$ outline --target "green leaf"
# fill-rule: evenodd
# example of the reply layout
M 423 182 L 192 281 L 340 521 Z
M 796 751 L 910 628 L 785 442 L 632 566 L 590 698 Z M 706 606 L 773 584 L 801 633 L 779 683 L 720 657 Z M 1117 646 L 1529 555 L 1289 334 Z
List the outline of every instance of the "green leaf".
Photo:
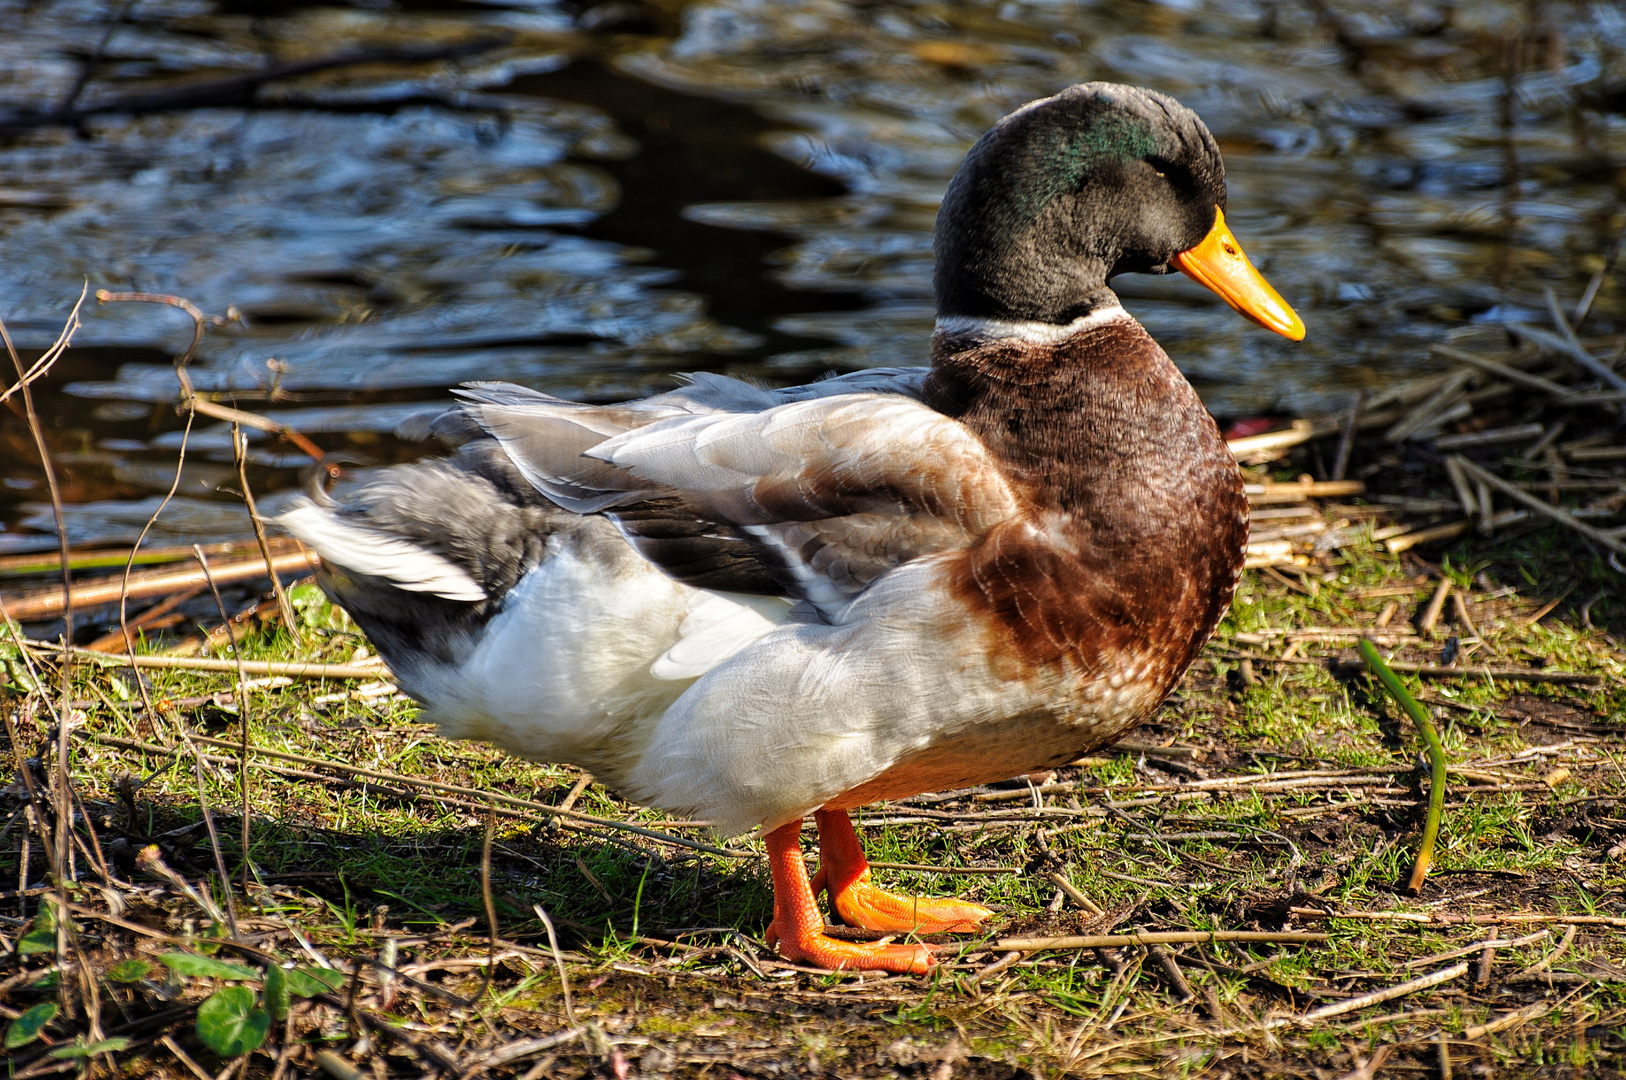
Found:
M 270 1025 L 270 1016 L 263 1010 L 255 1007 L 255 994 L 247 988 L 234 986 L 218 989 L 199 1006 L 196 1025 L 197 1034 L 204 1043 L 223 1057 L 236 1057 L 256 1049 L 265 1041 Z
M 105 978 L 111 981 L 121 983 L 137 983 L 147 978 L 152 972 L 152 966 L 145 961 L 133 959 L 120 962 L 109 968 L 105 973 Z
M 344 973 L 333 969 L 301 967 L 286 972 L 289 991 L 294 995 L 304 998 L 312 997 L 327 991 L 340 989 L 347 979 Z
M 56 946 L 56 931 L 54 925 L 46 925 L 43 917 L 36 920 L 31 929 L 19 940 L 16 951 L 19 956 L 54 953 Z
M 220 949 L 222 941 L 230 937 L 227 927 L 219 921 L 212 921 L 202 937 L 207 940 L 194 941 L 193 946 L 199 953 L 209 956 L 215 955 Z
M 333 614 L 335 610 L 319 587 L 313 584 L 304 584 L 287 591 L 291 606 L 296 610 L 300 624 L 307 628 L 331 628 L 334 624 Z
M 262 977 L 257 969 L 238 964 L 225 962 L 189 953 L 173 952 L 160 955 L 157 959 L 181 976 L 205 977 L 229 980 L 256 980 Z
M 47 1002 L 35 1006 L 25 1011 L 9 1025 L 4 1040 L 4 1047 L 9 1050 L 23 1046 L 37 1038 L 44 1027 L 60 1011 L 56 1002 Z
M 11 686 L 28 693 L 37 692 L 40 688 L 25 664 L 18 658 L 11 656 L 7 656 L 4 661 L 4 668 Z
M 291 1005 L 288 971 L 277 964 L 273 963 L 267 967 L 263 988 L 265 1008 L 272 1019 L 279 1022 L 287 1018 Z
M 113 1037 L 89 1044 L 77 1044 L 58 1048 L 51 1051 L 48 1056 L 52 1058 L 82 1058 L 92 1056 L 96 1054 L 116 1052 L 126 1049 L 130 1045 L 131 1039 L 124 1037 Z
M 1431 767 L 1429 802 L 1420 843 L 1407 891 L 1414 896 L 1420 891 L 1433 860 L 1435 844 L 1443 813 L 1447 782 L 1447 768 L 1444 748 L 1428 710 L 1412 696 L 1370 641 L 1363 638 L 1358 643 L 1360 653 L 1385 690 L 1408 714 L 1416 725 L 1428 751 Z
M 41 904 L 30 928 L 19 941 L 16 951 L 19 956 L 54 953 L 56 946 L 56 908 L 47 901 Z

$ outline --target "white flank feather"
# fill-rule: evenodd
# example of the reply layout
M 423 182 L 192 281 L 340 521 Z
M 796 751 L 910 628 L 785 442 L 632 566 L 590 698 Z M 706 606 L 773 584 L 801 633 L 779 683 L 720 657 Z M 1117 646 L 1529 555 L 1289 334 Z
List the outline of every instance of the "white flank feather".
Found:
M 791 609 L 790 602 L 781 598 L 704 591 L 679 628 L 680 639 L 650 665 L 650 673 L 660 680 L 681 680 L 697 678 L 784 623 Z
M 386 578 L 405 591 L 433 594 L 449 600 L 468 601 L 485 600 L 487 594 L 469 574 L 443 557 L 406 541 L 342 522 L 330 512 L 314 505 L 307 504 L 290 510 L 275 519 L 276 523 L 316 550 L 323 561 L 353 573 Z

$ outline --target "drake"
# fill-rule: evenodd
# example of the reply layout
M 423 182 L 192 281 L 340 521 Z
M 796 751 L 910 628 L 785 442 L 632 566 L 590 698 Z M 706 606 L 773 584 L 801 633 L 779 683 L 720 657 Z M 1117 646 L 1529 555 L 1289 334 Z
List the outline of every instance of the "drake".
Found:
M 1193 111 L 1154 91 L 1092 82 L 1019 108 L 982 137 L 949 186 L 935 225 L 937 321 L 929 368 L 873 370 L 780 390 L 700 373 L 679 390 L 623 405 L 587 406 L 508 384 L 474 384 L 428 431 L 457 447 L 455 455 L 392 469 L 337 502 L 323 497 L 296 504 L 279 522 L 321 554 L 323 587 L 369 634 L 401 683 L 448 737 L 487 740 L 528 759 L 578 764 L 630 800 L 712 822 L 723 835 L 761 827 L 772 871 L 775 913 L 767 936 L 784 958 L 821 967 L 923 972 L 934 962 L 923 944 L 851 943 L 825 934 L 817 891 L 846 923 L 888 933 L 969 931 L 991 913 L 976 903 L 902 896 L 874 886 L 847 811 L 871 802 L 984 783 L 1066 763 L 1138 723 L 1168 695 L 1228 608 L 1242 567 L 1249 513 L 1239 473 L 1213 421 L 1174 364 L 1106 286 L 1114 274 L 1187 272 L 1248 318 L 1297 341 L 1304 325 L 1251 265 L 1224 223 L 1224 167 L 1212 136 Z M 800 854 L 800 823 L 811 813 L 819 829 L 820 866 L 810 882 Z

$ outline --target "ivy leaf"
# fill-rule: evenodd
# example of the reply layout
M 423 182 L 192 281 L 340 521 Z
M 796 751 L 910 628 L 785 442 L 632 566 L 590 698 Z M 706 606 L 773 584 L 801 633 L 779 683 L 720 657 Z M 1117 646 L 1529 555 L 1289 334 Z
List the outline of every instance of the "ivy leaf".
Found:
M 342 972 L 331 969 L 304 967 L 291 970 L 286 972 L 289 990 L 293 995 L 305 998 L 313 997 L 324 992 L 340 989 L 346 981 L 346 975 Z
M 4 1040 L 5 1049 L 10 1050 L 23 1046 L 37 1038 L 45 1026 L 60 1011 L 56 1002 L 46 1002 L 35 1006 L 23 1012 L 9 1025 Z
M 256 1007 L 254 992 L 245 987 L 234 986 L 218 989 L 199 1006 L 196 1025 L 197 1034 L 204 1043 L 223 1057 L 236 1057 L 257 1049 L 265 1040 L 270 1027 L 270 1016 L 263 1010 Z
M 131 1039 L 124 1037 L 113 1037 L 89 1044 L 78 1044 L 56 1048 L 47 1055 L 52 1058 L 85 1058 L 98 1054 L 122 1051 L 130 1045 Z
M 267 967 L 264 983 L 264 1002 L 266 1010 L 272 1019 L 279 1022 L 287 1018 L 291 1005 L 289 971 L 274 963 Z
M 144 960 L 132 959 L 117 963 L 106 971 L 105 976 L 110 981 L 121 983 L 137 983 L 148 977 L 152 971 L 151 965 Z
M 262 977 L 257 969 L 238 964 L 225 962 L 190 953 L 172 952 L 159 955 L 158 959 L 177 974 L 184 976 L 213 978 L 227 980 L 256 980 Z

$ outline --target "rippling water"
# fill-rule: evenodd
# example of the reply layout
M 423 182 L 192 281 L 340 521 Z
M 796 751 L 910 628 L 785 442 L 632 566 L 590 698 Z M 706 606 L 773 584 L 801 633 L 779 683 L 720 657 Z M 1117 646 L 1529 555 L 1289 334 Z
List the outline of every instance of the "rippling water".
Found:
M 236 307 L 245 321 L 207 334 L 190 369 L 199 389 L 287 423 L 368 468 L 421 453 L 390 433 L 464 379 L 507 379 L 594 401 L 654 392 L 682 371 L 711 368 L 783 383 L 877 364 L 922 362 L 931 321 L 930 228 L 941 191 L 973 139 L 1012 107 L 1087 78 L 1131 82 L 1167 90 L 1204 115 L 1227 157 L 1231 222 L 1257 264 L 1306 319 L 1310 338 L 1297 346 L 1250 325 L 1185 278 L 1122 277 L 1113 283 L 1222 417 L 1333 407 L 1424 362 L 1427 347 L 1510 317 L 1544 319 L 1543 285 L 1573 300 L 1619 228 L 1626 148 L 1626 16 L 1617 5 L 1573 3 L 918 3 L 763 0 L 603 3 L 274 5 L 257 0 L 136 0 L 76 101 L 80 107 L 357 49 L 424 49 L 501 36 L 501 44 L 454 60 L 355 64 L 266 84 L 252 102 L 134 115 L 112 112 L 0 136 L 0 312 L 21 347 L 38 350 L 53 340 L 81 287 L 182 294 L 212 314 Z M 171 358 L 191 340 L 191 321 L 170 307 L 89 303 L 72 352 L 39 390 L 77 542 L 129 540 L 173 479 L 181 430 Z M 53 108 L 67 98 L 119 3 L 0 1 L 0 112 Z M 226 428 L 206 422 L 193 432 L 180 494 L 160 523 L 160 542 L 244 532 Z M 50 521 L 22 420 L 5 413 L 1 548 L 40 546 Z M 306 459 L 284 444 L 256 437 L 250 481 L 263 493 L 294 488 Z M 1613 280 L 1602 290 L 1590 327 L 1619 328 L 1624 298 Z

